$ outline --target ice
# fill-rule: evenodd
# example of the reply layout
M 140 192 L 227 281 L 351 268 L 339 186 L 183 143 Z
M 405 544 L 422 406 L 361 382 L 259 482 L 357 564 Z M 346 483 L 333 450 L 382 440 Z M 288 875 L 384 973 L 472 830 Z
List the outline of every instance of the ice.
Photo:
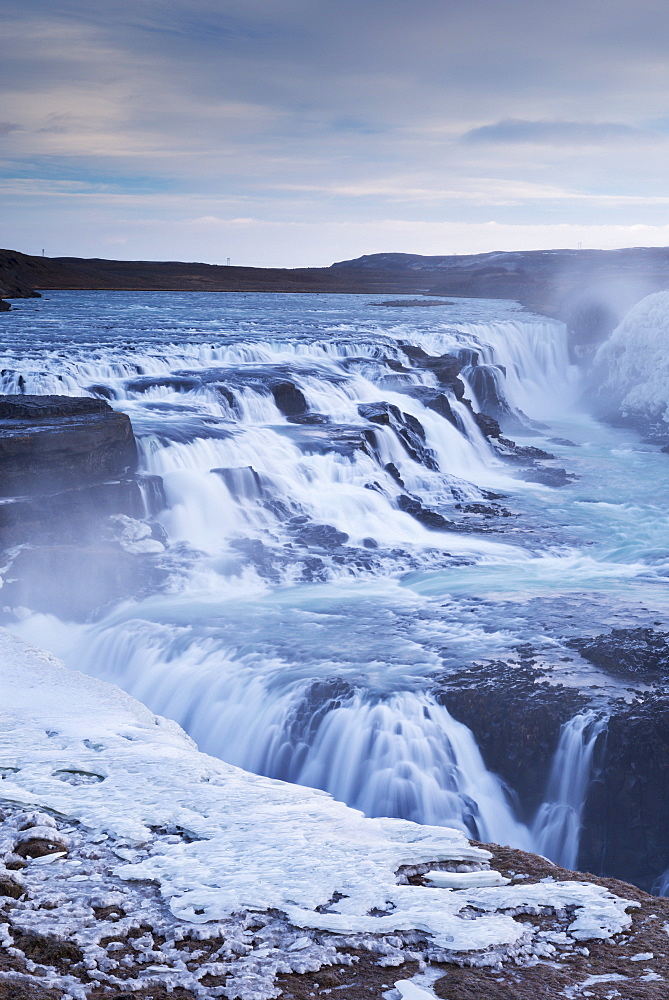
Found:
M 503 876 L 496 871 L 483 871 L 459 872 L 435 871 L 428 871 L 424 877 L 433 887 L 459 889 L 498 886 L 509 884 L 510 879 Z
M 406 979 L 395 982 L 395 986 L 403 1000 L 435 1000 L 435 995 L 432 991 L 428 991 Z
M 669 354 L 667 350 L 667 339 L 669 332 L 669 291 L 661 291 L 647 296 L 633 307 L 599 350 L 594 360 L 594 367 L 602 382 L 602 388 L 607 394 L 607 399 L 625 410 L 660 416 L 667 420 L 667 408 L 669 404 Z

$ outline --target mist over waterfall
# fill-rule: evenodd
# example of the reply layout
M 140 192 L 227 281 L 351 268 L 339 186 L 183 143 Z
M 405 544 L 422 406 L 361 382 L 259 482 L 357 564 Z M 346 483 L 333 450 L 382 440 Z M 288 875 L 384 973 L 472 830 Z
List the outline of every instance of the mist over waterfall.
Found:
M 525 313 L 513 302 L 455 299 L 432 309 L 381 304 L 375 296 L 57 292 L 51 298 L 7 344 L 2 392 L 96 396 L 129 415 L 137 440 L 146 501 L 144 516 L 122 522 L 102 542 L 121 547 L 138 573 L 120 600 L 68 617 L 58 614 L 48 589 L 5 608 L 9 628 L 65 657 L 69 665 L 115 684 L 184 727 L 202 750 L 257 773 L 322 789 L 371 816 L 391 816 L 459 828 L 474 838 L 538 851 L 569 867 L 577 865 L 595 752 L 610 700 L 629 698 L 624 683 L 575 650 L 573 638 L 640 624 L 642 612 L 659 620 L 666 611 L 666 455 L 635 449 L 633 432 L 605 427 L 585 411 L 583 373 L 570 363 L 565 325 Z M 562 701 L 524 736 L 524 712 L 542 699 Z M 517 710 L 518 747 L 505 727 Z M 618 352 L 617 332 L 600 356 Z

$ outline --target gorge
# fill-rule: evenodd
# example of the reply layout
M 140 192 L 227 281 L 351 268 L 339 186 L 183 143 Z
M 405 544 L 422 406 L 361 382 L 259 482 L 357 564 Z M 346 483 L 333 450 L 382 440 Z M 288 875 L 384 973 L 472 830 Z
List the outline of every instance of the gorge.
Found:
M 71 406 L 90 442 L 91 423 L 131 423 L 135 443 L 120 444 L 108 463 L 68 476 L 60 461 L 37 483 L 25 468 L 3 482 L 1 510 L 3 627 L 63 658 L 69 666 L 119 686 L 154 712 L 178 722 L 203 751 L 254 774 L 323 790 L 372 818 L 389 817 L 458 830 L 469 838 L 536 852 L 563 866 L 630 881 L 646 891 L 665 893 L 669 867 L 669 668 L 666 395 L 668 293 L 653 294 L 638 304 L 600 347 L 576 352 L 563 322 L 527 311 L 511 300 L 380 294 L 303 294 L 53 290 L 40 299 L 20 299 L 2 319 L 3 363 L 0 444 L 37 431 Z

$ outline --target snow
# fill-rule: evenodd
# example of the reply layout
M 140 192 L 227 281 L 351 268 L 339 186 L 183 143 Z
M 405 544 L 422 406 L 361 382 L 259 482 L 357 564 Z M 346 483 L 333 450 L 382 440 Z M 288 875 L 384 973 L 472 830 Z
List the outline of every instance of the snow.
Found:
M 296 956 L 289 968 L 317 968 L 324 951 L 314 952 L 314 931 L 385 938 L 387 954 L 420 935 L 428 935 L 434 953 L 443 957 L 485 952 L 484 962 L 528 949 L 536 930 L 514 915 L 554 911 L 568 914 L 567 940 L 572 943 L 619 934 L 632 920 L 625 910 L 633 904 L 598 886 L 582 882 L 547 882 L 507 886 L 497 872 L 431 872 L 432 886 L 397 884 L 400 867 L 449 862 L 487 864 L 491 853 L 470 844 L 460 831 L 394 819 L 368 818 L 318 791 L 258 777 L 203 754 L 176 724 L 155 715 L 118 688 L 67 669 L 52 656 L 0 630 L 0 685 L 4 695 L 0 712 L 0 798 L 33 811 L 32 837 L 37 829 L 59 849 L 49 857 L 32 860 L 25 872 L 67 873 L 70 880 L 82 874 L 81 890 L 89 899 L 97 881 L 106 900 L 102 877 L 65 856 L 69 837 L 82 830 L 115 860 L 111 870 L 119 885 L 155 883 L 174 918 L 193 928 L 270 911 L 283 915 L 283 930 L 253 956 L 256 968 L 270 955 L 275 970 L 282 953 Z M 274 996 L 256 969 L 255 985 L 243 994 L 249 998 Z M 54 830 L 53 816 L 68 827 Z M 440 889 L 438 882 L 462 886 Z M 162 964 L 148 949 L 156 967 Z
M 395 986 L 399 992 L 402 1000 L 435 1000 L 435 994 L 431 991 L 429 992 L 421 987 L 407 980 L 395 981 Z
M 468 888 L 488 887 L 508 884 L 511 880 L 494 871 L 484 870 L 480 871 L 461 872 L 429 871 L 425 874 L 425 879 L 434 887 L 459 889 Z

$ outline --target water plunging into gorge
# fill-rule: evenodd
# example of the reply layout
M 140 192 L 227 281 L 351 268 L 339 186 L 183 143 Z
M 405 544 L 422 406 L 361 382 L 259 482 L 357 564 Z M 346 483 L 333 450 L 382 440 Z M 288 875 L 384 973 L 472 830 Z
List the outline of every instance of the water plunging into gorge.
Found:
M 371 296 L 242 295 L 58 292 L 37 311 L 7 315 L 3 392 L 100 394 L 131 416 L 145 473 L 161 477 L 164 499 L 152 520 L 152 538 L 133 553 L 152 566 L 152 583 L 82 623 L 26 607 L 11 610 L 10 628 L 64 656 L 68 664 L 119 685 L 153 709 L 180 722 L 203 750 L 257 773 L 322 788 L 366 813 L 459 827 L 475 838 L 536 850 L 570 867 L 577 864 L 584 805 L 612 698 L 626 699 L 625 685 L 607 676 L 567 645 L 572 636 L 663 616 L 668 562 L 666 456 L 639 446 L 632 432 L 606 428 L 581 410 L 581 375 L 570 362 L 564 325 L 522 313 L 514 303 L 456 300 L 440 309 L 380 307 Z M 555 721 L 535 796 L 520 794 L 522 762 L 484 752 L 473 720 L 460 721 L 454 690 L 485 667 L 516 684 L 526 673 L 532 656 L 528 692 L 581 692 L 580 700 Z

